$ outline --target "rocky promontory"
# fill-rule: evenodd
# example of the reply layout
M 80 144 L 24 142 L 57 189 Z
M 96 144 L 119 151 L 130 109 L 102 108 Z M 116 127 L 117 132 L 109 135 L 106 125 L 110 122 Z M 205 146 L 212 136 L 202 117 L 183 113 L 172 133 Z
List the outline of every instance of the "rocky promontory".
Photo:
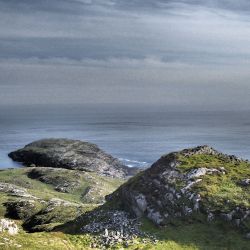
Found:
M 248 235 L 250 231 L 250 166 L 249 162 L 238 158 L 235 156 L 223 154 L 208 146 L 200 146 L 198 147 L 168 154 L 163 156 L 148 169 L 140 173 L 121 186 L 119 189 L 112 194 L 107 196 L 107 200 L 112 204 L 119 204 L 119 209 L 124 209 L 139 217 L 146 217 L 158 226 L 162 226 L 170 224 L 175 220 L 180 218 L 186 220 L 198 215 L 203 217 L 206 224 L 215 220 L 222 220 L 240 229 Z
M 23 148 L 13 152 L 9 153 L 9 157 L 15 161 L 17 161 L 29 166 L 36 166 L 71 169 L 84 171 L 89 172 L 94 172 L 101 175 L 106 176 L 121 178 L 133 175 L 138 172 L 138 168 L 130 168 L 124 165 L 117 159 L 106 153 L 102 150 L 96 145 L 88 142 L 84 142 L 79 140 L 61 139 L 43 139 L 31 143 L 27 145 Z

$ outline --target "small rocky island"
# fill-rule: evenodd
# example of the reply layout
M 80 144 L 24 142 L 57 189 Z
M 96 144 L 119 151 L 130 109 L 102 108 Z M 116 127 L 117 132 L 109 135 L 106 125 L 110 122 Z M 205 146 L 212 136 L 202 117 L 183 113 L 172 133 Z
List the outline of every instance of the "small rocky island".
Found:
M 61 139 L 44 139 L 37 141 L 33 142 L 27 145 L 23 148 L 13 152 L 9 153 L 9 157 L 15 161 L 17 161 L 29 166 L 37 166 L 58 168 L 62 168 L 85 171 L 88 172 L 94 172 L 101 175 L 113 177 L 122 178 L 133 175 L 139 170 L 136 168 L 130 168 L 124 165 L 115 158 L 101 150 L 97 145 L 88 142 L 84 142 L 79 140 Z
M 223 154 L 208 146 L 201 146 L 164 155 L 149 168 L 142 171 L 128 168 L 93 144 L 79 141 L 63 139 L 46 139 L 31 143 L 23 148 L 9 154 L 12 159 L 23 163 L 25 167 L 17 169 L 8 169 L 0 171 L 0 233 L 2 237 L 0 245 L 6 249 L 117 249 L 121 248 L 138 249 L 250 249 L 250 163 L 235 156 Z M 44 248 L 39 243 L 42 239 Z

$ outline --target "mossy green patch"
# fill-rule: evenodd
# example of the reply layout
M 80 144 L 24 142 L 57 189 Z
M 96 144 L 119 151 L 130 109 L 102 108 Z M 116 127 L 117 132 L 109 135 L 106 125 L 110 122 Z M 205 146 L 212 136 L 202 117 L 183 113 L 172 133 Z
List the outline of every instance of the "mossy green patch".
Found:
M 187 157 L 182 155 L 178 155 L 178 159 L 181 164 L 177 167 L 181 172 L 186 173 L 191 170 L 203 167 L 216 169 L 225 168 L 225 174 L 207 174 L 201 177 L 202 181 L 195 185 L 193 189 L 199 193 L 200 193 L 203 198 L 203 201 L 213 210 L 219 209 L 223 211 L 229 211 L 232 207 L 239 206 L 250 207 L 250 186 L 242 186 L 240 183 L 242 180 L 250 178 L 250 163 L 246 161 L 236 161 L 230 160 L 226 157 L 222 155 L 211 155 L 199 154 Z

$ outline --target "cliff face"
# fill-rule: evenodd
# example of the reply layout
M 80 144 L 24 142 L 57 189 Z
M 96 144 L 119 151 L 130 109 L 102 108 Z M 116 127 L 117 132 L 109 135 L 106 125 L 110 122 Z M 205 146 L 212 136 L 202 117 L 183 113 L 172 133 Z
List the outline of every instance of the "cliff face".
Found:
M 145 216 L 157 225 L 165 225 L 177 218 L 185 218 L 197 214 L 205 215 L 208 221 L 216 219 L 220 219 L 228 221 L 234 225 L 250 232 L 250 165 L 248 161 L 241 160 L 234 156 L 225 155 L 207 146 L 201 146 L 194 148 L 172 153 L 163 156 L 148 169 L 132 178 L 112 194 L 107 196 L 107 200 L 120 205 L 120 208 L 128 210 L 138 217 Z
M 131 167 L 131 169 L 124 165 L 115 158 L 101 150 L 97 145 L 77 140 L 61 139 L 44 139 L 42 140 L 36 141 L 27 145 L 23 148 L 16 151 L 10 153 L 9 156 L 11 158 L 15 161 L 21 162 L 27 165 L 33 165 L 47 167 L 62 168 L 78 170 L 90 172 L 94 172 L 104 176 L 123 178 L 127 176 L 132 175 L 138 170 Z

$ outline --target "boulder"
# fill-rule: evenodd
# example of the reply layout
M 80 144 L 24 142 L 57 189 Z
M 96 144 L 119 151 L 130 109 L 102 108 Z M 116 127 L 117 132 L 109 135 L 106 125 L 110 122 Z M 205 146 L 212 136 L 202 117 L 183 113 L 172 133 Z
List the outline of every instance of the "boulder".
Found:
M 18 226 L 14 223 L 16 222 L 6 219 L 1 219 L 0 222 L 0 232 L 8 232 L 8 234 L 13 235 L 17 234 L 18 232 Z

